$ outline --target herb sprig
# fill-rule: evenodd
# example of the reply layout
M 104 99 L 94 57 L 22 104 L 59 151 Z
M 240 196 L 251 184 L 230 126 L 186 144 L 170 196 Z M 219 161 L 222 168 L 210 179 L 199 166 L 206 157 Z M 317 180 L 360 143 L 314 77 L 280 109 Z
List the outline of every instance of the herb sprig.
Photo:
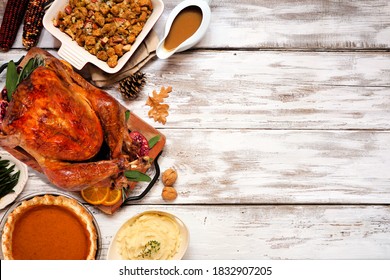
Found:
M 160 242 L 159 242 L 155 240 L 150 240 L 152 241 L 147 242 L 142 250 L 138 256 L 138 257 L 145 258 L 149 257 L 150 258 L 153 256 L 151 255 L 157 253 L 160 249 Z
M 40 66 L 41 66 L 45 65 L 44 60 L 42 57 L 37 55 L 36 57 L 30 58 L 23 68 L 20 73 L 18 73 L 18 69 L 14 61 L 13 60 L 9 61 L 7 67 L 6 81 L 7 97 L 9 103 L 12 99 L 12 95 L 16 89 L 19 84 L 31 74 L 34 70 Z

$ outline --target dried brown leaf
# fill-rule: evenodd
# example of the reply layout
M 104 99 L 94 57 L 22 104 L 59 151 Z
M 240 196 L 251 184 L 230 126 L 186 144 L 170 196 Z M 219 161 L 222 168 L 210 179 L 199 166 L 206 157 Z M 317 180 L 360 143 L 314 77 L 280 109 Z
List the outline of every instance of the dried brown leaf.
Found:
M 153 93 L 153 97 L 152 97 L 156 102 L 161 103 L 165 100 L 163 99 L 169 97 L 169 93 L 172 91 L 172 87 L 170 86 L 166 88 L 165 87 L 161 87 L 160 91 L 158 94 L 154 89 Z
M 149 117 L 154 119 L 157 122 L 164 124 L 166 123 L 166 118 L 169 114 L 168 110 L 170 105 L 166 104 L 161 104 L 164 102 L 164 98 L 165 98 L 169 97 L 169 93 L 172 91 L 172 87 L 170 86 L 166 88 L 165 87 L 161 87 L 159 94 L 158 92 L 154 90 L 151 97 L 150 95 L 146 101 L 146 105 L 150 106 L 151 108 L 148 113 Z

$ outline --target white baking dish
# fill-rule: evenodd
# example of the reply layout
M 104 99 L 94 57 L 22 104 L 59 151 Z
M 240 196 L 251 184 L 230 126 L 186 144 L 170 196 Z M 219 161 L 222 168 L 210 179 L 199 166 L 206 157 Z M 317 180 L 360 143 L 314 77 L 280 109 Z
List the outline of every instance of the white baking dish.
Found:
M 61 42 L 61 45 L 58 51 L 59 56 L 60 56 L 67 61 L 74 67 L 80 71 L 87 63 L 92 63 L 107 73 L 117 73 L 126 63 L 151 30 L 161 15 L 164 9 L 164 3 L 160 0 L 151 0 L 153 5 L 153 11 L 142 30 L 136 39 L 130 50 L 123 55 L 118 61 L 117 67 L 112 68 L 104 61 L 100 60 L 95 56 L 91 54 L 83 48 L 81 47 L 66 34 L 53 25 L 53 21 L 57 16 L 58 12 L 63 11 L 65 7 L 69 2 L 69 0 L 55 0 L 51 6 L 46 12 L 43 21 L 44 28 Z

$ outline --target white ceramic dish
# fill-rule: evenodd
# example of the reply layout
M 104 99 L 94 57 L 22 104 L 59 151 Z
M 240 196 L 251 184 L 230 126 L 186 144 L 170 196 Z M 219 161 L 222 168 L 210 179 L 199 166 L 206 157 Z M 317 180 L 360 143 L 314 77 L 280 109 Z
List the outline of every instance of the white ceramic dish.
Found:
M 136 39 L 130 50 L 123 55 L 118 61 L 117 66 L 112 68 L 104 61 L 100 60 L 95 56 L 91 54 L 83 48 L 81 47 L 66 34 L 53 25 L 53 19 L 56 18 L 59 11 L 63 11 L 66 5 L 68 5 L 69 0 L 56 0 L 46 12 L 43 21 L 44 28 L 61 42 L 61 46 L 58 51 L 59 56 L 60 56 L 67 61 L 74 67 L 80 71 L 87 63 L 93 64 L 107 73 L 117 73 L 126 63 L 151 30 L 161 15 L 164 9 L 164 4 L 162 0 L 151 0 L 153 5 L 153 11 L 142 30 Z
M 28 178 L 28 170 L 27 165 L 18 160 L 14 157 L 10 155 L 6 155 L 0 154 L 1 160 L 9 160 L 12 164 L 10 165 L 15 164 L 15 169 L 13 173 L 13 174 L 20 170 L 20 172 L 19 179 L 17 184 L 14 188 L 14 192 L 8 194 L 1 198 L 0 199 L 0 209 L 2 209 L 9 205 L 11 203 L 17 198 L 24 188 L 27 182 Z
M 180 230 L 181 243 L 177 253 L 174 255 L 173 260 L 178 260 L 182 259 L 188 247 L 189 241 L 189 233 L 187 228 L 183 222 L 177 217 L 172 214 L 166 212 L 160 211 L 150 210 L 152 211 L 146 211 L 134 216 L 125 222 L 124 222 L 115 235 L 112 240 L 107 254 L 107 260 L 125 260 L 119 252 L 120 246 L 119 242 L 117 240 L 118 236 L 123 229 L 130 224 L 134 223 L 137 219 L 143 215 L 148 214 L 154 214 L 165 215 L 169 217 L 175 221 L 178 225 Z

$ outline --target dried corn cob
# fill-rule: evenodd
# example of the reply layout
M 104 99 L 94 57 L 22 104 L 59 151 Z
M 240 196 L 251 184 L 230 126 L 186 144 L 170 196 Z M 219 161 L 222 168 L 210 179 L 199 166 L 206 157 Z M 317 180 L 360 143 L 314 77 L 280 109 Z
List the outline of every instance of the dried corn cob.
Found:
M 23 45 L 27 50 L 35 46 L 38 42 L 43 26 L 42 20 L 45 12 L 44 5 L 47 0 L 30 0 L 24 17 L 24 21 L 23 34 L 22 41 Z
M 25 11 L 26 11 L 29 0 L 8 0 L 5 10 L 2 22 L 0 29 L 0 48 L 4 51 L 8 51 L 14 43 L 19 28 L 22 22 Z

